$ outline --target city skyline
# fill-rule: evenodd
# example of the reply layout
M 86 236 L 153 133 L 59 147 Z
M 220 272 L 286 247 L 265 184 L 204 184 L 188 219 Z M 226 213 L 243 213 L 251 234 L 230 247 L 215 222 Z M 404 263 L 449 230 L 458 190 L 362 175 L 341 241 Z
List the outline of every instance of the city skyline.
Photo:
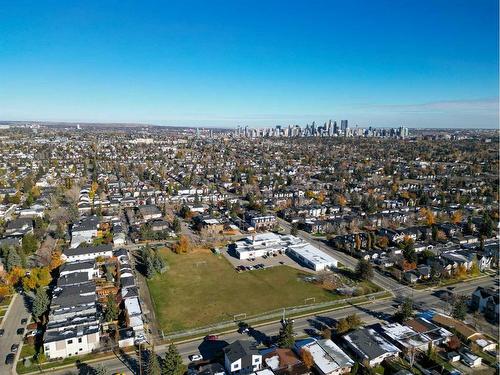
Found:
M 124 4 L 86 2 L 84 6 L 46 2 L 33 4 L 5 2 L 0 13 L 3 58 L 0 62 L 0 120 L 96 122 L 135 122 L 175 126 L 230 127 L 244 126 L 259 127 L 320 122 L 325 118 L 346 118 L 362 127 L 427 127 L 498 128 L 498 2 L 489 0 L 476 5 L 471 2 L 397 2 L 319 2 L 314 5 L 290 2 L 285 9 L 278 1 L 255 4 L 217 2 L 207 6 L 202 3 Z

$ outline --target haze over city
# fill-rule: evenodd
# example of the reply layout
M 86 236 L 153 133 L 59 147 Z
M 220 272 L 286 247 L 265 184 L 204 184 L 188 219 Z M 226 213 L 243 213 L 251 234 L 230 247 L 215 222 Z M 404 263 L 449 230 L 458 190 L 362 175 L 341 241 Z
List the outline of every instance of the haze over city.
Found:
M 58 2 L 3 1 L 0 11 L 1 57 L 0 62 L 0 119 L 35 121 L 138 122 L 165 125 L 217 127 L 294 125 L 345 118 L 360 126 L 454 127 L 493 128 L 498 126 L 498 1 L 486 0 L 481 2 L 465 1 L 331 1 L 303 2 L 295 1 L 235 2 L 215 1 L 145 2 L 88 1 L 84 3 Z

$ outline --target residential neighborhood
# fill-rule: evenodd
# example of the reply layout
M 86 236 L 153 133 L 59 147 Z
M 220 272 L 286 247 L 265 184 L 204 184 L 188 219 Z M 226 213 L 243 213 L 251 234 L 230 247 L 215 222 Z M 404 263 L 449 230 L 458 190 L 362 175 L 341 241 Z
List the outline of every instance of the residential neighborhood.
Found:
M 255 374 L 259 375 L 377 373 L 494 373 L 497 364 L 499 233 L 498 210 L 498 141 L 489 132 L 428 132 L 415 130 L 395 140 L 376 137 L 320 137 L 300 136 L 248 137 L 228 131 L 166 130 L 152 127 L 124 129 L 55 127 L 27 125 L 10 127 L 0 133 L 1 297 L 0 349 L 6 357 L 1 372 L 31 373 L 41 370 L 58 373 L 60 366 L 87 366 L 97 373 L 106 373 L 96 360 L 100 358 L 121 373 L 154 374 L 153 368 L 175 367 L 175 374 Z M 13 309 L 21 309 L 29 319 L 20 326 Z M 483 144 L 481 153 L 473 151 L 476 144 Z

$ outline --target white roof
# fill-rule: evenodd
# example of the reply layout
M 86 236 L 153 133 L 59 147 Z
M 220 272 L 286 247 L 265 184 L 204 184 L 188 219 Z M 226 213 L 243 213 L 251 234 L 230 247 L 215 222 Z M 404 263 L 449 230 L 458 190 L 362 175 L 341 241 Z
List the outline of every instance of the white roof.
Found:
M 350 367 L 354 365 L 354 361 L 344 353 L 345 352 L 331 340 L 327 339 L 318 341 L 307 346 L 307 350 L 309 350 L 314 360 L 315 365 L 320 369 L 322 373 L 327 374 L 344 367 Z
M 325 264 L 327 265 L 336 264 L 337 260 L 322 251 L 318 248 L 309 243 L 303 242 L 303 243 L 291 245 L 288 248 L 313 264 L 319 265 L 320 264 Z
M 125 307 L 128 313 L 129 317 L 135 316 L 141 314 L 141 310 L 138 298 L 129 298 L 131 299 L 127 299 L 124 301 Z

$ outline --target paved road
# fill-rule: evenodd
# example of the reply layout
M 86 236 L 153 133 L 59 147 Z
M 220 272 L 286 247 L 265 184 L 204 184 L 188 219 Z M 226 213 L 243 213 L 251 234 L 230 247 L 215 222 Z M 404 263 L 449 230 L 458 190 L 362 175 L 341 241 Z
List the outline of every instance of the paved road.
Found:
M 321 325 L 333 325 L 334 321 L 355 313 L 367 324 L 383 321 L 397 310 L 399 306 L 396 300 L 386 299 L 359 306 L 351 306 L 333 311 L 295 319 L 294 328 L 297 335 L 309 335 L 318 333 Z M 235 340 L 248 337 L 235 332 L 219 336 L 219 342 L 206 342 L 199 340 L 177 345 L 178 349 L 186 363 L 188 363 L 188 356 L 192 354 L 201 353 L 207 358 L 211 356 L 215 350 L 223 346 L 225 342 L 230 343 Z M 137 354 L 131 354 L 121 358 L 117 357 L 101 362 L 111 373 L 122 372 L 129 374 L 139 374 L 139 363 Z M 415 291 L 414 296 L 415 303 L 422 308 L 433 308 L 439 312 L 445 307 L 441 300 L 433 294 L 433 290 L 427 291 Z M 468 295 L 480 285 L 486 287 L 494 285 L 494 278 L 486 277 L 472 281 L 455 285 L 454 289 L 455 293 Z M 280 323 L 272 323 L 260 327 L 256 327 L 252 337 L 257 340 L 277 334 L 280 327 Z M 73 367 L 72 369 L 59 370 L 51 373 L 58 375 L 78 374 L 78 370 Z M 163 355 L 167 346 L 163 345 L 155 348 L 156 354 Z
M 21 327 L 26 328 L 26 325 L 21 325 L 20 322 L 23 318 L 29 319 L 30 315 L 25 306 L 23 296 L 16 294 L 13 298 L 10 308 L 7 314 L 4 318 L 0 327 L 5 330 L 4 336 L 0 337 L 0 374 L 9 374 L 12 370 L 12 365 L 5 365 L 5 357 L 10 353 L 11 345 L 15 343 L 20 344 L 22 340 L 23 336 L 17 335 L 16 330 Z M 19 355 L 19 351 L 17 355 Z

